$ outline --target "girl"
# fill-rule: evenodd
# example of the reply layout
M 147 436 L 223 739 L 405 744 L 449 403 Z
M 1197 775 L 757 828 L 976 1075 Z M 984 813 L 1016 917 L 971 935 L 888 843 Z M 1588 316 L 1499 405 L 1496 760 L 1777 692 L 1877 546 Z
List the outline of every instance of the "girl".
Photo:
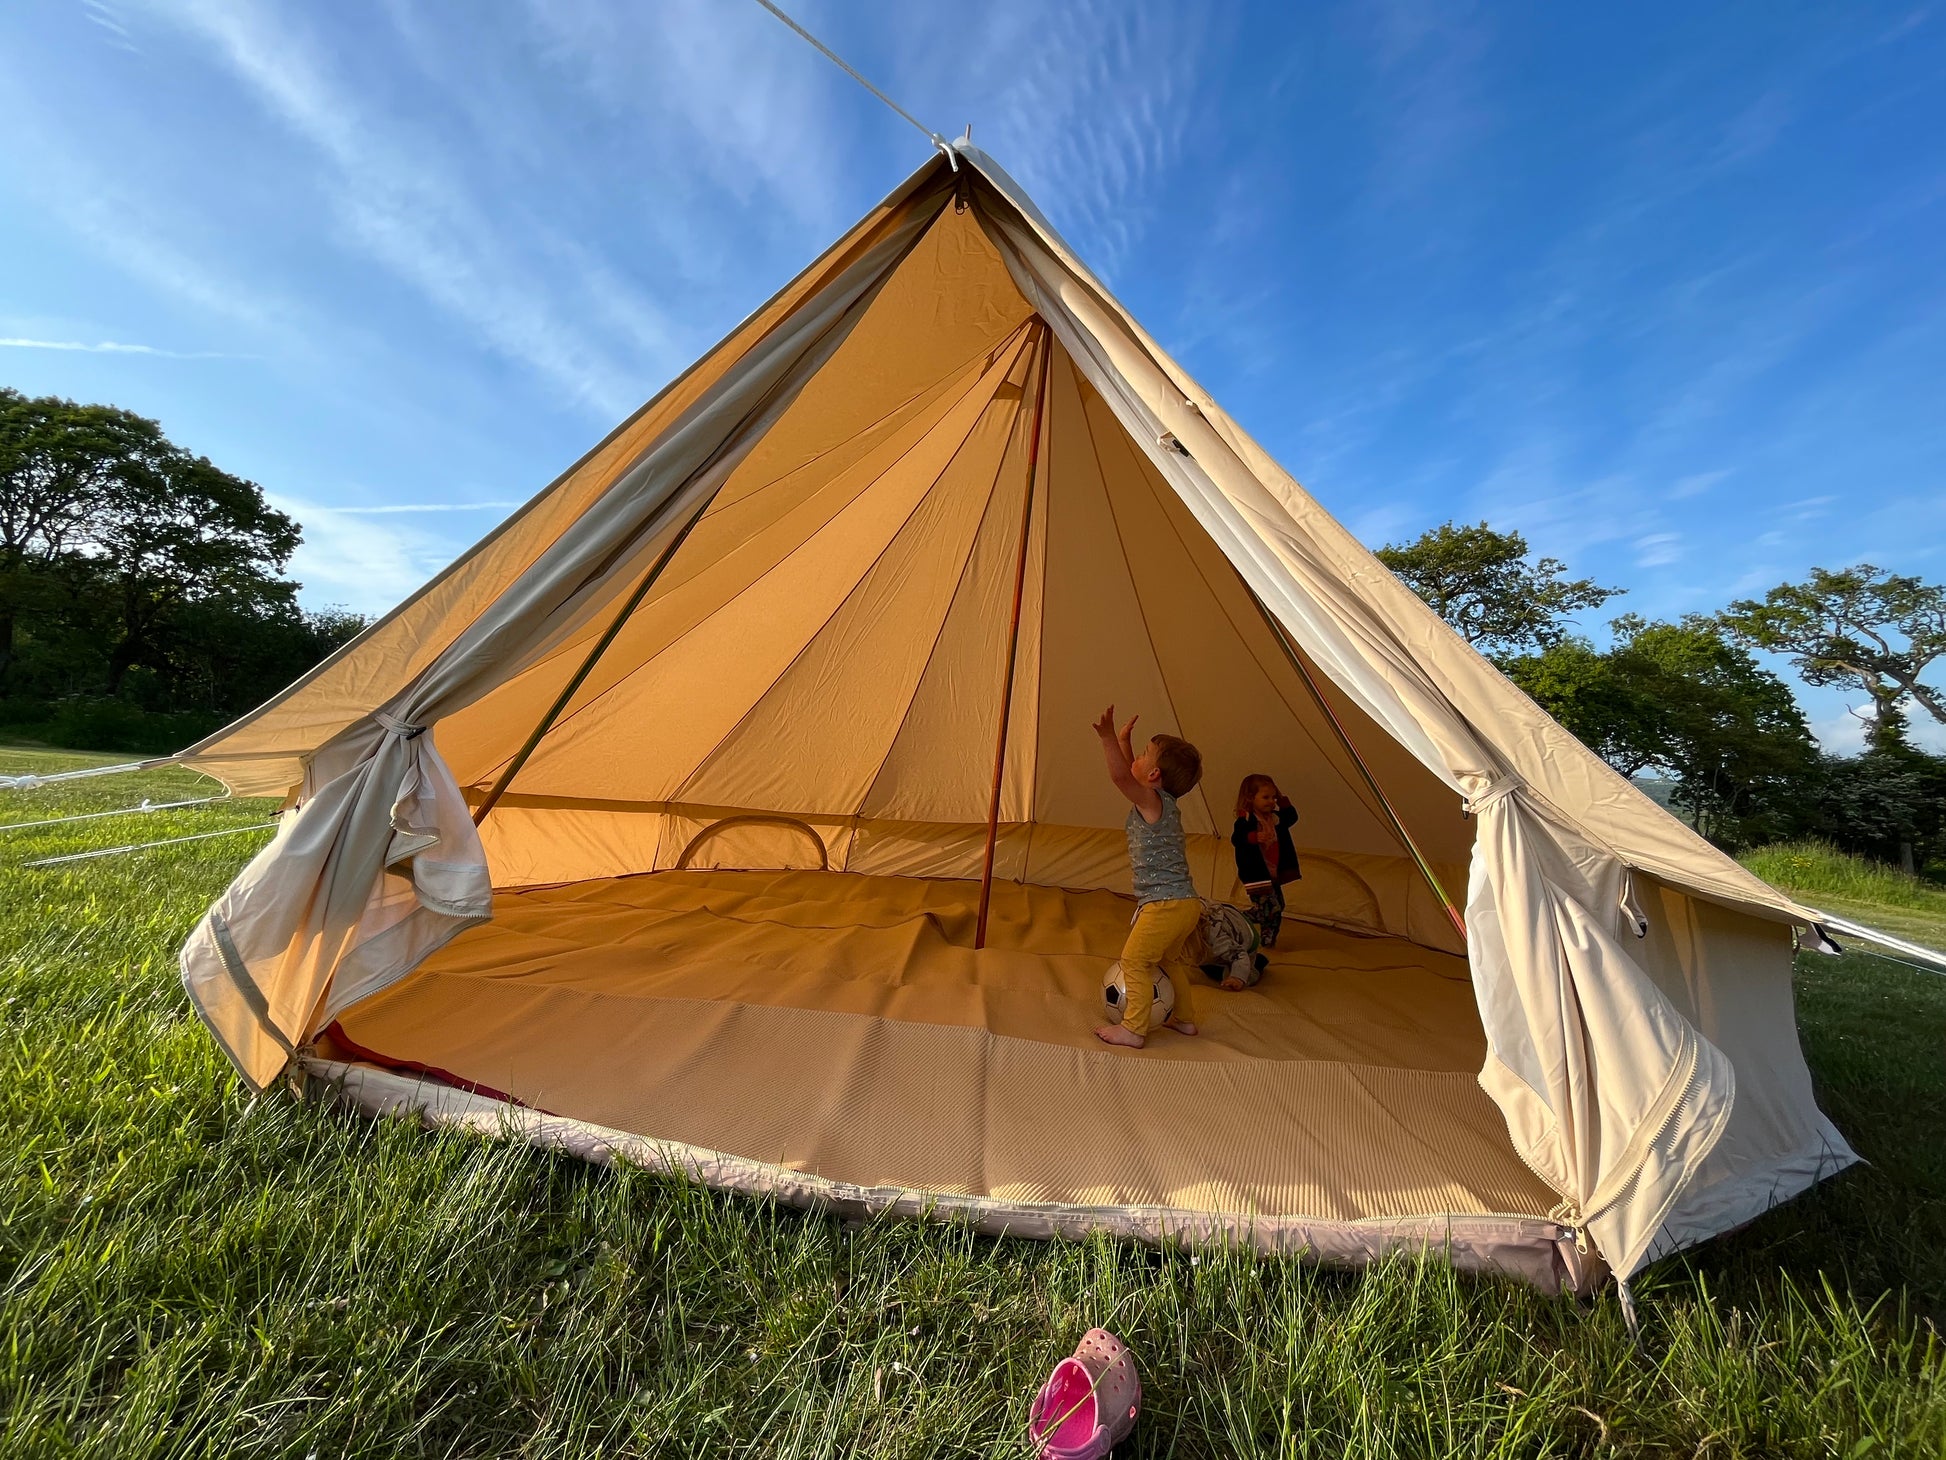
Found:
M 1282 886 L 1301 877 L 1289 829 L 1297 819 L 1297 812 L 1269 775 L 1253 774 L 1244 778 L 1239 790 L 1232 838 L 1239 876 L 1253 903 L 1248 915 L 1260 928 L 1262 948 L 1274 948 L 1285 906 Z

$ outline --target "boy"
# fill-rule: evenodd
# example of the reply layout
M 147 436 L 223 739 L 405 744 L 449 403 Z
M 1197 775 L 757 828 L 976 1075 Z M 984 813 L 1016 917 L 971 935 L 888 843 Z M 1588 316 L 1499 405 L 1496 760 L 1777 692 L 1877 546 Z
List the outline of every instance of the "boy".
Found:
M 1126 993 L 1122 1023 L 1096 1028 L 1097 1037 L 1112 1045 L 1141 1049 L 1149 1033 L 1154 977 L 1159 964 L 1200 927 L 1202 905 L 1190 874 L 1177 799 L 1195 787 L 1201 776 L 1201 754 L 1186 740 L 1165 734 L 1153 737 L 1139 757 L 1132 750 L 1131 735 L 1137 716 L 1116 731 L 1112 704 L 1093 727 L 1100 739 L 1111 781 L 1133 805 L 1125 824 L 1138 911 L 1121 956 Z M 1197 1033 L 1191 1001 L 1196 972 L 1184 964 L 1172 979 L 1178 1001 L 1167 1026 L 1189 1036 Z

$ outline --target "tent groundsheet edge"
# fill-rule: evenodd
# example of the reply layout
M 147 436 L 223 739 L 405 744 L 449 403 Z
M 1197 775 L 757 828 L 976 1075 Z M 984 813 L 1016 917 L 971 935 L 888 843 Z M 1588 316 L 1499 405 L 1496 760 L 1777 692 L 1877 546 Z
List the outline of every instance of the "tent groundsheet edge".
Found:
M 1519 1214 L 1449 1214 L 1345 1220 L 1255 1216 L 1158 1207 L 1094 1207 L 1022 1202 L 894 1187 L 863 1187 L 776 1165 L 559 1116 L 459 1088 L 427 1075 L 404 1074 L 364 1064 L 300 1056 L 293 1067 L 301 1073 L 303 1094 L 378 1116 L 411 1116 L 431 1127 L 448 1127 L 565 1152 L 599 1165 L 628 1164 L 687 1177 L 709 1187 L 864 1221 L 882 1214 L 968 1224 L 982 1235 L 1077 1240 L 1099 1232 L 1152 1245 L 1248 1246 L 1268 1256 L 1294 1257 L 1335 1266 L 1366 1266 L 1396 1253 L 1444 1256 L 1456 1269 L 1516 1278 L 1545 1293 L 1591 1293 L 1607 1278 L 1607 1268 L 1595 1252 L 1578 1250 L 1573 1230 L 1549 1218 Z

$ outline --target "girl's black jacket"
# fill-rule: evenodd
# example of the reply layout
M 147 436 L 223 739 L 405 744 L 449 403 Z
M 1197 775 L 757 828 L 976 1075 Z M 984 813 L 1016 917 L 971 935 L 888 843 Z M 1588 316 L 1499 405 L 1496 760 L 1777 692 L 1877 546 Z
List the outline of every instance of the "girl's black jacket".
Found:
M 1268 883 L 1272 878 L 1260 847 L 1249 839 L 1249 834 L 1258 829 L 1257 818 L 1253 815 L 1235 820 L 1232 837 L 1239 877 L 1246 885 Z M 1279 859 L 1276 882 L 1280 885 L 1299 880 L 1301 872 L 1289 830 L 1299 817 L 1289 800 L 1283 799 L 1276 816 Z

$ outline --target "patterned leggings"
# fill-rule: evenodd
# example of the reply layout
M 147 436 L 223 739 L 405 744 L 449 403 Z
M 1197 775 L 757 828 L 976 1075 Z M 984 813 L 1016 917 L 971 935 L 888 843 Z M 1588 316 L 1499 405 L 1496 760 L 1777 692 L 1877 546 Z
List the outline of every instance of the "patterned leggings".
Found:
M 1286 904 L 1282 887 L 1274 885 L 1252 895 L 1251 907 L 1246 915 L 1259 929 L 1262 948 L 1270 949 L 1275 946 Z

